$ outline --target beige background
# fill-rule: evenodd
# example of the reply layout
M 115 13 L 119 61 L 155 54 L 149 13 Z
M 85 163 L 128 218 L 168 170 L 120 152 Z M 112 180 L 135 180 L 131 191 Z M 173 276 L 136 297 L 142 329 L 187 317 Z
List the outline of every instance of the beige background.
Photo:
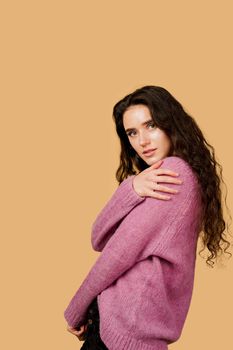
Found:
M 2 239 L 1 266 L 1 349 L 57 349 L 79 349 L 83 343 L 66 330 L 66 324 L 63 313 L 68 303 L 97 258 L 99 253 L 93 251 L 90 242 L 90 230 L 93 220 L 116 188 L 115 172 L 118 165 L 119 146 L 112 119 L 112 107 L 121 97 L 139 87 L 150 84 L 162 86 L 169 90 L 196 120 L 210 143 L 215 147 L 216 155 L 224 170 L 224 177 L 228 190 L 228 205 L 232 211 L 232 124 L 232 13 L 231 1 L 124 1 L 2 1 L 0 6 L 1 46 L 1 232 Z M 233 284 L 232 279 L 233 259 L 224 260 L 225 265 L 211 269 L 206 267 L 205 260 L 198 256 L 192 302 L 181 338 L 168 350 L 183 350 L 202 349 L 209 350 L 230 349 L 232 345 Z

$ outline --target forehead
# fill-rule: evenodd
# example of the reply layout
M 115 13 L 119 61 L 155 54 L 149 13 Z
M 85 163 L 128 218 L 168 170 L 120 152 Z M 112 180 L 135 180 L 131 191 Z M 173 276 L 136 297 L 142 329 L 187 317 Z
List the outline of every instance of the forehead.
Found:
M 123 115 L 123 123 L 125 127 L 132 126 L 129 124 L 134 124 L 139 123 L 139 124 L 147 120 L 151 119 L 151 116 L 149 108 L 145 105 L 139 104 L 141 105 L 134 105 L 127 108 Z

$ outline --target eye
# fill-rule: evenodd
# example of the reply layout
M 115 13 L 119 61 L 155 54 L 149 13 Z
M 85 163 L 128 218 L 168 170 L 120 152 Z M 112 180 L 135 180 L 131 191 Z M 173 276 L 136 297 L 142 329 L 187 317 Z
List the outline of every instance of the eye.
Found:
M 155 125 L 154 121 L 151 121 L 147 123 L 147 126 L 151 126 L 153 129 L 155 126 Z M 134 132 L 135 134 L 135 131 L 130 131 L 126 134 L 131 137 Z
M 131 131 L 127 133 L 128 136 L 132 136 L 132 133 L 134 133 L 134 131 Z
M 153 122 L 149 122 L 148 125 L 149 126 L 155 127 L 155 123 Z

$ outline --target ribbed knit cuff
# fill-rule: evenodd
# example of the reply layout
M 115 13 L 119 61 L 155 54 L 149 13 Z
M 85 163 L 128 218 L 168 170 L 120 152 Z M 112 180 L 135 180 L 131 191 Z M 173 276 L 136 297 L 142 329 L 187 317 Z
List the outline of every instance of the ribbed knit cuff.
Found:
M 120 333 L 115 330 L 114 325 L 114 321 L 112 318 L 108 319 L 100 318 L 100 326 L 99 330 L 100 332 L 100 336 L 102 340 L 109 349 L 126 350 L 124 349 L 131 350 L 168 350 L 168 345 L 166 341 L 161 339 L 155 339 L 153 346 L 145 343 L 141 340 L 136 339 L 133 334 L 131 336 L 129 333 L 125 334 Z

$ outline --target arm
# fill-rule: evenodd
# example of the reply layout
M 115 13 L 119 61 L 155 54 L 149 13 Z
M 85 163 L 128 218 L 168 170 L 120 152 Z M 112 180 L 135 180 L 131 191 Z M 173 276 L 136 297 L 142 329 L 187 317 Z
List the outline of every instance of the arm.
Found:
M 93 249 L 97 251 L 102 251 L 108 241 L 114 233 L 117 228 L 126 215 L 137 205 L 145 200 L 145 197 L 139 196 L 133 188 L 132 182 L 135 175 L 130 176 L 121 183 L 105 206 L 100 213 L 99 213 L 92 226 L 91 235 L 91 241 Z
M 175 171 L 181 171 L 184 181 L 182 188 L 174 203 L 173 199 L 165 202 L 151 197 L 147 197 L 128 214 L 118 227 L 114 234 L 108 241 L 101 254 L 67 307 L 64 313 L 65 318 L 70 326 L 75 327 L 82 325 L 85 321 L 87 310 L 93 299 L 117 279 L 126 271 L 131 268 L 134 264 L 152 254 L 159 255 L 164 246 L 174 235 L 178 221 L 177 218 L 181 215 L 184 217 L 193 200 L 190 198 L 196 198 L 191 193 L 195 190 L 193 183 L 193 176 L 187 170 L 186 165 L 183 169 L 183 162 L 181 164 L 172 158 L 169 162 Z M 177 184 L 171 184 L 175 189 Z

